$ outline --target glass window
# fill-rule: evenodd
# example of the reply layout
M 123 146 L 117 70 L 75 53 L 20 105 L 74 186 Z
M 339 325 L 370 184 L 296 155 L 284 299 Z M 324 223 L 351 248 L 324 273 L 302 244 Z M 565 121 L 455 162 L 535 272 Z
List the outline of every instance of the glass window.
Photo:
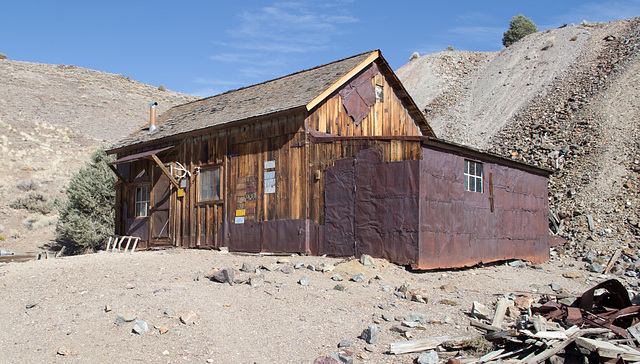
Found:
M 135 195 L 135 217 L 145 217 L 149 216 L 150 192 L 150 186 L 141 186 L 136 188 Z
M 221 195 L 220 172 L 220 167 L 215 167 L 217 168 L 204 169 L 200 171 L 199 178 L 199 200 L 219 200 Z
M 482 182 L 483 178 L 482 163 L 471 161 L 465 159 L 464 174 L 465 191 L 477 192 L 482 193 L 483 191 L 483 184 Z

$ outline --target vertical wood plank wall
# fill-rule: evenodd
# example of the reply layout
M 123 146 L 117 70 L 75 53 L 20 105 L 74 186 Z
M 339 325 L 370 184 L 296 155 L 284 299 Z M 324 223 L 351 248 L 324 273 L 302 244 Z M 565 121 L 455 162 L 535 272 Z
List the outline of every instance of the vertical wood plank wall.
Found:
M 225 238 L 221 233 L 225 224 L 236 224 L 236 217 L 242 217 L 247 227 L 256 222 L 279 220 L 310 220 L 318 224 L 324 224 L 324 170 L 338 159 L 353 157 L 361 150 L 372 148 L 382 149 L 384 161 L 416 160 L 422 158 L 420 141 L 367 139 L 335 141 L 328 143 L 316 143 L 305 131 L 313 130 L 340 136 L 421 136 L 420 129 L 383 75 L 379 73 L 371 79 L 373 87 L 382 86 L 383 98 L 371 107 L 368 114 L 357 126 L 347 113 L 337 92 L 309 113 L 302 111 L 282 113 L 272 118 L 256 119 L 252 122 L 230 124 L 228 128 L 185 138 L 170 154 L 159 156 L 164 163 L 180 163 L 191 173 L 183 198 L 172 193 L 169 229 L 173 245 L 187 248 L 225 246 Z M 219 201 L 199 202 L 197 168 L 221 167 L 222 197 Z M 275 181 L 275 194 L 265 194 L 265 165 L 267 161 L 275 161 Z M 121 202 L 126 200 L 130 211 L 134 205 L 133 193 L 126 194 L 120 186 Z M 144 160 L 136 163 L 148 169 L 152 161 Z M 135 176 L 139 168 L 131 169 L 131 175 Z M 248 198 L 255 192 L 255 201 Z

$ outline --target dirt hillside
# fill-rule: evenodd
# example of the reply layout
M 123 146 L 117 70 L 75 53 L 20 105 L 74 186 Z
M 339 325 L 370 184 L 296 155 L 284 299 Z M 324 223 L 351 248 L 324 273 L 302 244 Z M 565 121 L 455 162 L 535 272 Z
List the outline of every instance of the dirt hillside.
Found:
M 638 17 L 609 23 L 584 23 L 532 34 L 500 52 L 482 53 L 447 51 L 420 57 L 399 69 L 397 73 L 426 116 L 439 137 L 495 152 L 504 156 L 554 170 L 550 181 L 549 194 L 552 219 L 551 230 L 569 241 L 563 248 L 580 255 L 601 255 L 620 247 L 637 248 L 640 234 L 638 216 L 640 212 L 639 185 L 640 160 L 639 107 L 640 92 L 638 84 L 640 30 Z
M 97 147 L 111 144 L 149 121 L 149 103 L 155 101 L 159 102 L 158 111 L 162 112 L 173 106 L 196 99 L 192 96 L 166 91 L 131 80 L 125 76 L 105 73 L 72 66 L 43 64 L 5 60 L 0 60 L 0 167 L 3 171 L 0 175 L 0 248 L 11 251 L 23 252 L 39 250 L 52 239 L 56 220 L 55 211 L 44 214 L 10 207 L 11 203 L 32 193 L 40 193 L 48 203 L 63 195 L 63 189 L 70 176 L 78 170 Z

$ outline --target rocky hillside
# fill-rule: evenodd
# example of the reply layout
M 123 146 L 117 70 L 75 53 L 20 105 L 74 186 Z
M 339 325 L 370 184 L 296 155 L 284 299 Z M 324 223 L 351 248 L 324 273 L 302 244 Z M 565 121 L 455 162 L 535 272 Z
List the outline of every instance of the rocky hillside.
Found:
M 424 56 L 411 61 L 397 72 L 439 136 L 443 138 L 486 149 L 508 157 L 554 170 L 549 187 L 551 214 L 550 228 L 555 233 L 567 239 L 566 250 L 593 259 L 616 248 L 630 248 L 626 252 L 633 252 L 638 247 L 640 203 L 639 193 L 640 175 L 640 109 L 639 71 L 640 17 L 615 22 L 594 24 L 586 23 L 535 33 L 499 52 L 477 53 L 453 51 Z M 442 70 L 434 77 L 422 77 L 433 69 Z M 433 84 L 444 85 L 434 93 Z
M 149 121 L 149 103 L 157 100 L 159 113 L 175 105 L 194 100 L 196 97 L 158 89 L 132 80 L 125 76 L 105 73 L 72 66 L 40 64 L 7 60 L 0 60 L 0 167 L 3 171 L 0 175 L 0 248 L 18 252 L 38 250 L 52 239 L 56 220 L 55 211 L 49 211 L 50 207 L 32 208 L 32 211 L 11 208 L 12 203 L 25 201 L 27 205 L 44 205 L 63 195 L 64 187 L 70 176 L 87 161 L 91 151 L 101 146 L 111 144 Z

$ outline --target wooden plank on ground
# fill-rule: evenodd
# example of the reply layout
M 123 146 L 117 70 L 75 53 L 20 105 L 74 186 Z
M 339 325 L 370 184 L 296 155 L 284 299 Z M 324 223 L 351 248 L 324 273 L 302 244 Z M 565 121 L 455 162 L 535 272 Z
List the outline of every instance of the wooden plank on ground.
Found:
M 493 326 L 497 328 L 497 329 L 501 329 L 502 323 L 505 317 L 505 316 L 509 301 L 507 298 L 501 298 L 498 302 L 492 322 L 491 326 Z
M 447 337 L 435 337 L 431 338 L 392 343 L 389 351 L 393 354 L 402 354 L 406 353 L 417 352 L 434 349 L 444 341 L 450 338 Z

